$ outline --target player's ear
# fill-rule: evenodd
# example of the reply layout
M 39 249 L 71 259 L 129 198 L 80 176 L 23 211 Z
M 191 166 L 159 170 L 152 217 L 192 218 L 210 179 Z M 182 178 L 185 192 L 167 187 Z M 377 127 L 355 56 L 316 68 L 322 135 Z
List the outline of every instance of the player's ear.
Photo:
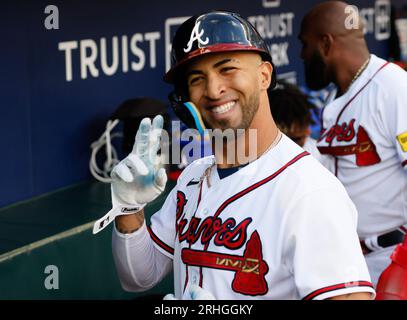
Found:
M 321 37 L 320 46 L 322 50 L 322 52 L 324 56 L 328 56 L 331 50 L 334 40 L 333 36 L 331 34 L 327 33 L 328 34 L 323 34 Z
M 263 90 L 267 90 L 271 84 L 273 71 L 273 67 L 271 63 L 267 61 L 262 61 L 261 65 L 259 67 L 260 84 L 260 88 Z

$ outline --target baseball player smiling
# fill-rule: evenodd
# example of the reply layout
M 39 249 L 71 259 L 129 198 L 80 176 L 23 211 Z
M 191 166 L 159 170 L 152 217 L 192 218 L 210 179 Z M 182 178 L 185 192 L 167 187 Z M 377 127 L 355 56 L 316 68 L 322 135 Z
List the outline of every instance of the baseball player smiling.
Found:
M 172 97 L 174 109 L 190 127 L 218 129 L 256 129 L 258 140 L 255 158 L 245 163 L 225 163 L 227 148 L 243 142 L 248 137 L 225 142 L 225 147 L 215 151 L 215 155 L 195 161 L 184 170 L 161 209 L 152 216 L 150 226 L 146 226 L 142 208 L 162 192 L 166 181 L 165 173 L 152 165 L 157 147 L 157 137 L 162 125 L 162 119 L 158 116 L 154 120 L 144 119 L 137 134 L 133 152 L 113 170 L 112 194 L 115 223 L 113 234 L 113 252 L 121 283 L 126 290 L 143 291 L 153 287 L 172 269 L 174 273 L 174 298 L 191 300 L 193 288 L 198 287 L 217 299 L 370 299 L 374 292 L 356 233 L 357 213 L 344 188 L 334 176 L 307 153 L 279 131 L 272 118 L 266 90 L 275 83 L 276 75 L 267 46 L 252 25 L 235 13 L 220 11 L 214 11 L 192 17 L 180 26 L 173 40 L 173 66 L 164 79 L 174 85 L 175 91 Z

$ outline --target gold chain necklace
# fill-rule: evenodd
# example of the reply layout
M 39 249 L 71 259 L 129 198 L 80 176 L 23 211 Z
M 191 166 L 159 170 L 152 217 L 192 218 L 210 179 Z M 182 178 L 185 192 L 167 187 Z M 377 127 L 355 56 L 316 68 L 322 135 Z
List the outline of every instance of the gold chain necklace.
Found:
M 282 132 L 278 129 L 277 128 L 277 133 L 276 137 L 272 143 L 268 146 L 266 150 L 261 153 L 255 160 L 251 161 L 252 162 L 260 158 L 261 157 L 273 148 L 278 144 L 282 137 Z
M 356 81 L 361 74 L 366 68 L 370 60 L 370 55 L 369 58 L 364 62 L 355 75 L 352 80 L 348 87 L 348 89 L 350 88 L 352 84 Z
M 276 137 L 272 143 L 268 146 L 266 150 L 261 153 L 256 159 L 247 163 L 248 164 L 249 164 L 254 161 L 257 160 L 273 148 L 278 144 L 282 137 L 282 134 L 280 130 L 278 128 Z M 210 177 L 212 169 L 216 164 L 216 162 L 214 158 L 210 166 L 207 168 L 206 169 L 200 179 L 200 183 L 202 183 L 205 179 L 206 178 L 208 188 L 209 187 L 211 187 Z

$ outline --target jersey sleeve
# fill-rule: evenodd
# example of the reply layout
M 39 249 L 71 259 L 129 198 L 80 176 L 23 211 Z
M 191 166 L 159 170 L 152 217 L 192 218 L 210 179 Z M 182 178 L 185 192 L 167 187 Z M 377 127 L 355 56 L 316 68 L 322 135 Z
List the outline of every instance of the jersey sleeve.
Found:
M 151 223 L 148 230 L 156 248 L 165 255 L 173 259 L 174 250 L 176 215 L 176 193 L 177 187 L 174 187 L 167 197 L 163 205 L 159 211 L 152 215 L 151 219 Z
M 298 292 L 302 299 L 325 299 L 336 296 L 356 292 L 369 292 L 375 294 L 368 270 L 361 250 L 356 230 L 357 218 L 356 208 L 347 195 L 344 189 L 338 189 L 330 187 L 304 196 L 293 205 L 289 216 L 286 231 L 286 243 L 284 251 L 286 256 L 286 263 L 293 274 Z
M 397 151 L 401 164 L 406 171 L 407 169 L 407 74 L 405 71 L 404 74 L 395 73 L 403 79 L 396 79 L 397 83 L 393 84 L 391 88 L 382 88 L 380 93 L 382 102 L 380 111 L 385 123 L 386 130 L 389 136 L 388 137 L 393 143 Z

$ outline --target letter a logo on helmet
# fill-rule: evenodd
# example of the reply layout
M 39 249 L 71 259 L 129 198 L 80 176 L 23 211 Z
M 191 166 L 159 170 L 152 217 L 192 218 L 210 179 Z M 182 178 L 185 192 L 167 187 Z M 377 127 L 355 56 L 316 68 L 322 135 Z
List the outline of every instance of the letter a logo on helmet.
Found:
M 207 13 L 194 16 L 185 21 L 177 30 L 172 42 L 172 48 L 171 52 L 172 66 L 170 70 L 165 74 L 164 79 L 166 82 L 178 85 L 180 84 L 176 82 L 184 81 L 183 76 L 183 72 L 184 68 L 191 60 L 204 55 L 217 52 L 242 51 L 253 51 L 259 53 L 265 61 L 273 62 L 270 53 L 266 44 L 256 29 L 246 20 L 236 13 L 225 11 L 212 11 Z M 273 80 L 271 87 L 275 86 L 275 71 L 273 65 Z
M 206 39 L 207 40 L 202 40 L 201 38 L 204 33 L 204 32 L 203 28 L 200 33 L 199 31 L 199 27 L 201 22 L 197 22 L 191 33 L 190 39 L 187 45 L 187 48 L 184 48 L 184 52 L 190 52 L 192 48 L 193 43 L 196 39 L 199 43 L 200 44 L 204 45 L 208 44 L 209 40 L 207 36 Z

